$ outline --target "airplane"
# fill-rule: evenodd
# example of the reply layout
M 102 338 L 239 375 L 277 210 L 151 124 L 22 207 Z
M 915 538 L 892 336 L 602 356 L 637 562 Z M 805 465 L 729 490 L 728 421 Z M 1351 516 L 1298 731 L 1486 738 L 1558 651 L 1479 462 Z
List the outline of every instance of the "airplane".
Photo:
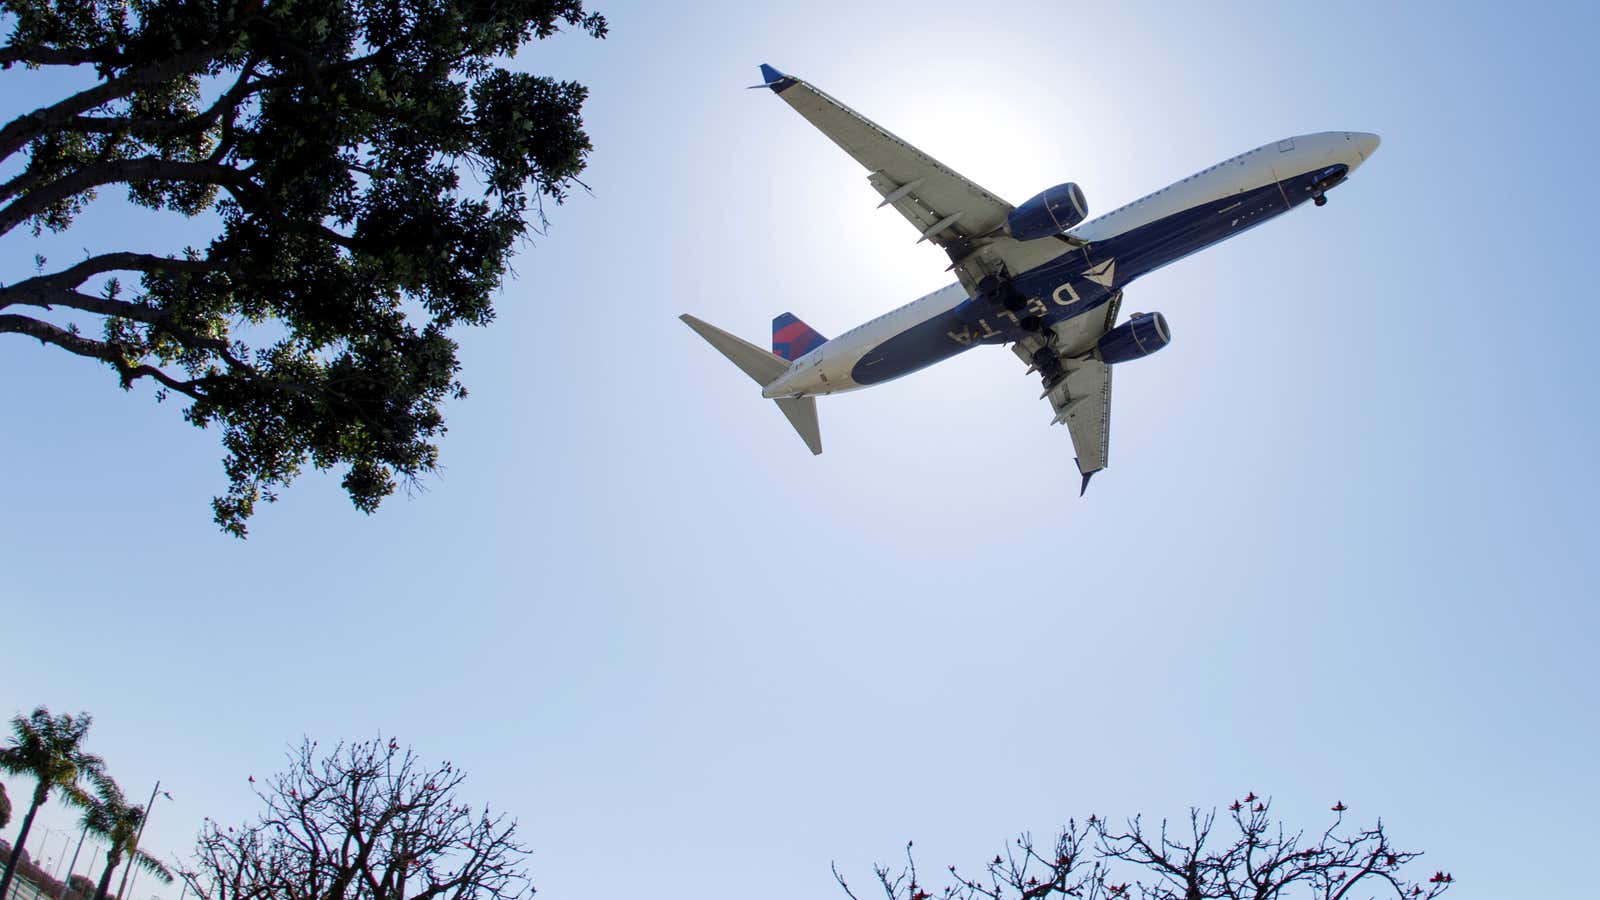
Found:
M 1139 277 L 1309 202 L 1322 207 L 1328 191 L 1341 184 L 1378 149 L 1377 134 L 1339 131 L 1292 136 L 1249 150 L 1091 220 L 1082 188 L 1070 181 L 1047 189 L 1014 207 L 808 83 L 762 63 L 760 88 L 770 89 L 868 170 L 869 184 L 919 231 L 920 238 L 946 251 L 958 281 L 828 340 L 788 311 L 773 319 L 771 352 L 686 314 L 679 318 L 759 384 L 763 398 L 773 399 L 814 455 L 822 450 L 814 398 L 881 384 L 982 345 L 1008 344 L 1029 370 L 1039 374 L 1056 423 L 1068 425 L 1084 494 L 1092 476 L 1108 465 L 1112 367 L 1150 355 L 1171 343 L 1171 332 L 1161 312 L 1139 312 L 1117 325 L 1125 287 Z

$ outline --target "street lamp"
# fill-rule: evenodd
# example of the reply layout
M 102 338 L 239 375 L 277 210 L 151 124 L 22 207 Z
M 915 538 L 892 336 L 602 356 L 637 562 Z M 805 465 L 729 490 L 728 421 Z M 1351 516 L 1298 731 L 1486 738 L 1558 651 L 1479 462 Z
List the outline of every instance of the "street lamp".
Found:
M 61 891 L 57 896 L 57 900 L 61 899 L 70 888 L 70 880 L 80 853 L 89 830 L 87 819 L 81 831 L 79 840 L 72 856 L 65 877 L 62 881 Z
M 138 848 L 143 831 L 152 813 L 153 805 L 158 793 L 170 801 L 172 798 L 170 793 L 159 791 L 160 783 L 158 779 L 146 806 L 144 814 L 135 836 L 133 845 L 130 849 L 129 854 L 128 867 L 125 871 L 117 892 L 118 899 L 127 897 L 126 891 L 130 882 L 130 875 L 135 875 Z

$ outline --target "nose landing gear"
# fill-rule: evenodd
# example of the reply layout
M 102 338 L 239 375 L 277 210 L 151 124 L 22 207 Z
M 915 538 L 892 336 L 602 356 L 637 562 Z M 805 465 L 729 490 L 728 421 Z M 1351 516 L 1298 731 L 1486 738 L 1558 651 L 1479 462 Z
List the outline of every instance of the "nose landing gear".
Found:
M 1327 201 L 1325 194 L 1327 190 L 1343 182 L 1348 177 L 1348 167 L 1343 164 L 1339 164 L 1323 171 L 1319 177 L 1307 188 L 1311 191 L 1314 204 L 1319 207 L 1326 205 Z

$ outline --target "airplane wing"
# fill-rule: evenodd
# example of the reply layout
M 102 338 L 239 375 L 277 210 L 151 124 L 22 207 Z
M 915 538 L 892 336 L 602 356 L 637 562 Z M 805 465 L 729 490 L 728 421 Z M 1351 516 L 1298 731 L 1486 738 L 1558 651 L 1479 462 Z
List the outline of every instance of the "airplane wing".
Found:
M 1108 466 L 1112 366 L 1090 357 L 1058 359 L 1058 363 L 1066 377 L 1046 377 L 1047 388 L 1043 396 L 1049 399 L 1056 414 L 1052 424 L 1066 423 L 1077 455 L 1077 465 L 1082 476 L 1081 495 L 1086 488 L 1092 475 Z M 1013 345 L 1014 352 L 1032 367 L 1035 344 L 1019 342 Z
M 880 206 L 892 206 L 916 228 L 921 237 L 945 249 L 969 292 L 984 275 L 1004 267 L 1013 272 L 1025 271 L 1072 250 L 1071 246 L 1055 240 L 1017 241 L 1000 231 L 1013 206 L 806 82 L 762 64 L 763 85 L 775 93 L 868 170 L 870 183 L 884 199 Z

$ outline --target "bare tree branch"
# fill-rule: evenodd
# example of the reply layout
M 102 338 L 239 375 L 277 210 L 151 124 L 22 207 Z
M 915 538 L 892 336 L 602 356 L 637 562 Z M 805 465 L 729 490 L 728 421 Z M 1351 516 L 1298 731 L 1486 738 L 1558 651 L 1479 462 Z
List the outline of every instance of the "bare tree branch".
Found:
M 378 740 L 338 746 L 324 756 L 309 741 L 291 755 L 289 769 L 256 789 L 266 809 L 255 824 L 236 830 L 209 824 L 202 833 L 197 850 L 199 872 L 185 874 L 190 887 L 205 900 L 438 900 L 520 900 L 533 892 L 522 863 L 528 853 L 515 839 L 515 823 L 485 807 L 475 809 L 455 797 L 465 777 L 449 763 L 430 767 L 393 741 Z
M 1314 847 L 1304 844 L 1304 832 L 1288 832 L 1270 817 L 1270 802 L 1250 794 L 1247 802 L 1235 801 L 1229 808 L 1237 833 L 1231 840 L 1218 840 L 1215 811 L 1190 810 L 1188 837 L 1175 837 L 1164 820 L 1156 834 L 1147 830 L 1138 816 L 1128 820 L 1124 829 L 1113 829 L 1094 815 L 1082 827 L 1072 822 L 1059 833 L 1052 852 L 1043 852 L 1026 832 L 987 864 L 984 878 L 963 876 L 954 865 L 947 868 L 953 881 L 939 890 L 939 900 L 1042 900 L 1056 896 L 1085 900 L 1125 900 L 1135 888 L 1142 900 L 1206 900 L 1210 898 L 1276 900 L 1299 888 L 1318 900 L 1352 900 L 1357 885 L 1385 887 L 1398 900 L 1431 900 L 1448 890 L 1455 878 L 1441 870 L 1422 883 L 1406 877 L 1401 870 L 1422 854 L 1393 848 L 1381 824 L 1353 832 L 1343 831 L 1341 815 Z M 906 866 L 897 873 L 880 864 L 873 869 L 888 900 L 927 900 L 934 895 L 918 881 L 908 843 Z M 833 877 L 851 900 L 859 900 L 835 865 Z

